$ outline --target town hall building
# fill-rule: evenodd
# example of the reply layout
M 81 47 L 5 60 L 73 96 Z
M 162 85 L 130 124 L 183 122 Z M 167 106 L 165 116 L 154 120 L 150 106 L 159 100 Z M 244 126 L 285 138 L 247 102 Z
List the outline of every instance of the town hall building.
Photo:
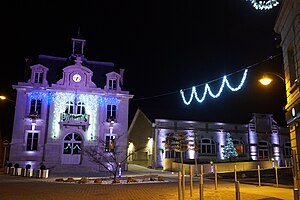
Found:
M 39 55 L 36 64 L 30 66 L 31 72 L 31 76 L 27 82 L 19 82 L 13 86 L 17 93 L 12 138 L 10 149 L 9 162 L 13 164 L 19 163 L 20 167 L 24 167 L 29 164 L 32 168 L 37 169 L 42 165 L 52 169 L 58 168 L 64 165 L 75 165 L 88 167 L 92 169 L 99 170 L 99 166 L 88 158 L 83 152 L 83 148 L 97 147 L 97 151 L 109 153 L 117 146 L 121 153 L 120 158 L 126 158 L 128 121 L 128 112 L 129 100 L 134 96 L 123 90 L 123 76 L 124 70 L 115 68 L 114 63 L 108 62 L 91 61 L 85 58 L 84 51 L 86 40 L 79 36 L 72 38 L 72 54 L 67 58 L 57 57 L 46 55 Z

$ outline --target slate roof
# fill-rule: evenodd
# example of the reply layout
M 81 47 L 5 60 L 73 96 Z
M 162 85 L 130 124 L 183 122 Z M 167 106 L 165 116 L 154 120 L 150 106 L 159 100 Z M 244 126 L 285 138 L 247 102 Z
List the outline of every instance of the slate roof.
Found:
M 55 83 L 62 78 L 63 74 L 63 68 L 75 64 L 75 57 L 71 56 L 67 58 L 44 55 L 40 54 L 37 59 L 36 64 L 40 64 L 48 68 L 49 70 L 47 74 L 47 80 L 50 86 L 51 86 L 51 84 Z M 82 65 L 88 68 L 93 71 L 93 75 L 92 80 L 97 86 L 98 87 L 103 88 L 105 84 L 106 78 L 106 73 L 108 73 L 116 70 L 114 64 L 115 63 L 110 62 L 90 61 L 84 58 Z

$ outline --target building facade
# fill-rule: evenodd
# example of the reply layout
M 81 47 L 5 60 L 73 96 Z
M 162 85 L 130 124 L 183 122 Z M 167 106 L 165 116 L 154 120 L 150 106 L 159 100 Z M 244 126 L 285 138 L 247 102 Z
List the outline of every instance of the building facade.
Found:
M 129 160 L 129 162 L 139 163 L 149 167 L 160 168 L 167 170 L 171 168 L 172 162 L 179 162 L 182 156 L 185 163 L 189 163 L 194 164 L 196 159 L 200 163 L 205 163 L 226 161 L 223 154 L 227 132 L 230 133 L 233 143 L 238 154 L 236 161 L 277 160 L 280 166 L 283 166 L 291 163 L 291 146 L 288 129 L 285 127 L 279 127 L 271 114 L 264 114 L 254 113 L 252 118 L 248 124 L 234 124 L 214 122 L 206 122 L 179 120 L 155 119 L 153 124 L 140 109 L 138 110 L 129 129 L 129 147 L 128 152 L 134 154 Z M 186 148 L 182 154 L 178 148 L 178 137 L 184 138 Z M 135 149 L 142 149 L 136 153 Z
M 286 119 L 288 124 L 290 128 L 290 132 L 291 146 L 295 165 L 294 166 L 295 188 L 300 189 L 300 173 L 299 169 L 300 151 L 300 125 L 299 127 L 300 119 L 300 78 L 300 12 L 300 0 L 283 0 L 280 11 L 278 15 L 274 29 L 277 33 L 281 35 L 281 45 L 283 54 L 284 70 L 285 83 L 286 89 L 287 103 L 285 107 L 286 111 Z
M 75 166 L 84 166 L 96 169 L 100 169 L 98 165 L 90 160 L 84 153 L 84 148 L 97 147 L 99 152 L 108 153 L 117 145 L 120 152 L 124 152 L 119 156 L 126 159 L 128 120 L 128 111 L 129 101 L 133 96 L 127 91 L 122 91 L 123 75 L 124 69 L 117 69 L 113 63 L 87 60 L 84 56 L 84 48 L 86 40 L 78 35 L 72 39 L 72 53 L 69 58 L 64 58 L 45 55 L 39 55 L 36 64 L 30 66 L 31 74 L 28 82 L 19 82 L 12 87 L 17 91 L 15 113 L 9 160 L 13 164 L 18 163 L 22 168 L 29 164 L 35 169 L 39 168 L 42 164 L 48 168 L 55 169 L 64 165 Z

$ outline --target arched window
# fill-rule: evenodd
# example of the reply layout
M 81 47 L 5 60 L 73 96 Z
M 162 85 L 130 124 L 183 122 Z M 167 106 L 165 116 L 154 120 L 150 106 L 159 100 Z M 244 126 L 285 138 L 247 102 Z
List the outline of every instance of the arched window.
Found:
M 264 141 L 260 141 L 258 145 L 259 153 L 259 159 L 268 159 L 269 157 L 269 146 L 268 142 Z
M 85 104 L 82 102 L 78 102 L 77 107 L 77 114 L 85 114 Z
M 211 139 L 201 139 L 200 142 L 200 147 L 198 151 L 200 154 L 205 155 L 216 155 L 216 147 L 215 142 Z
M 65 113 L 72 114 L 74 114 L 74 103 L 72 101 L 68 101 L 67 103 L 66 101 L 66 108 Z
M 238 140 L 234 139 L 233 142 L 235 148 L 238 154 L 238 156 L 243 156 L 244 154 L 244 145 L 242 141 L 240 140 Z

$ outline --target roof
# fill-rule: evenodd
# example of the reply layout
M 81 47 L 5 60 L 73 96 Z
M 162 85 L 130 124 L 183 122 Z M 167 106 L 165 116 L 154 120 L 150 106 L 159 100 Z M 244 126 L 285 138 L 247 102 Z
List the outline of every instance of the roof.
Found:
M 75 57 L 71 56 L 67 58 L 62 57 L 58 57 L 47 55 L 41 55 L 43 54 L 39 55 L 36 62 L 37 64 L 41 64 L 49 69 L 48 73 L 47 74 L 47 80 L 50 85 L 57 82 L 58 81 L 62 78 L 63 74 L 63 68 L 75 64 Z M 84 59 L 82 65 L 90 69 L 93 73 L 92 81 L 99 87 L 103 88 L 105 84 L 106 78 L 106 74 L 115 70 L 115 68 L 114 63 L 110 62 L 90 61 L 86 59 Z

